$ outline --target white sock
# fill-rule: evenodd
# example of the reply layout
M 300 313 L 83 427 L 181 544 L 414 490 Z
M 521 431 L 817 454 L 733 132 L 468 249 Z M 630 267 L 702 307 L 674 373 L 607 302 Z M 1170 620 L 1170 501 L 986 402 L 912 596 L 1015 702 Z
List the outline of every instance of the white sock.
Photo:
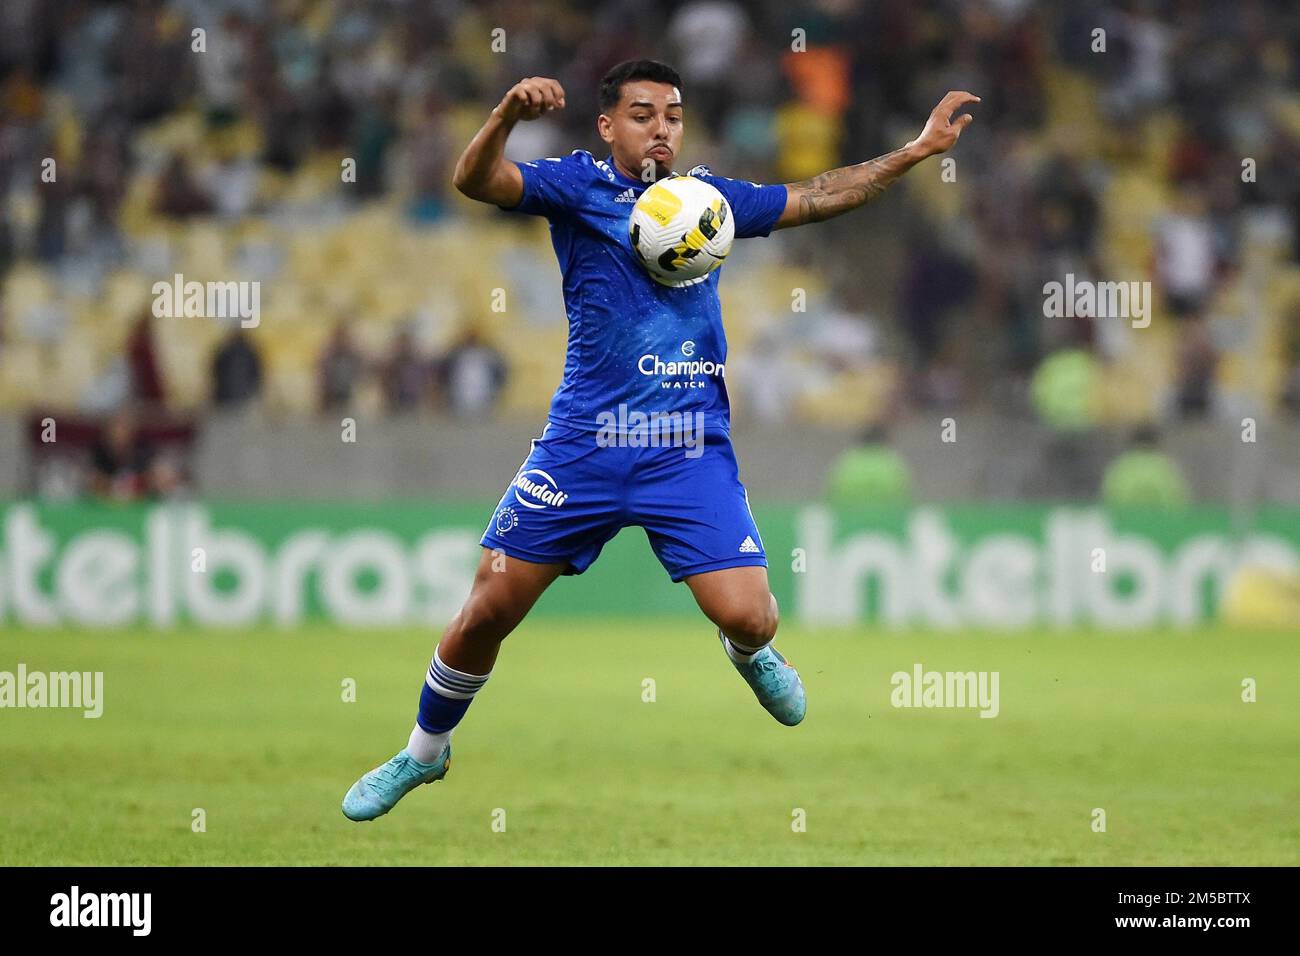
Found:
M 450 739 L 451 730 L 436 734 L 429 733 L 416 724 L 411 733 L 406 749 L 413 758 L 421 763 L 430 764 L 435 763 Z
M 754 655 L 758 653 L 772 641 L 759 647 L 747 647 L 734 642 L 723 633 L 724 647 L 728 656 L 737 663 L 749 663 Z

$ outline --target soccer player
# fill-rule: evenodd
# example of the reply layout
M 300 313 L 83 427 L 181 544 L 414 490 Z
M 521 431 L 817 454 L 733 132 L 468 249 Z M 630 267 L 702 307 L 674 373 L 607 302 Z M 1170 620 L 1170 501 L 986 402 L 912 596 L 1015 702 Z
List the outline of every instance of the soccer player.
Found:
M 543 431 L 504 494 L 480 542 L 484 548 L 470 594 L 435 648 L 408 743 L 390 760 L 359 778 L 343 799 L 343 814 L 354 820 L 371 820 L 389 811 L 412 788 L 444 778 L 449 766 L 451 733 L 491 674 L 501 644 L 557 576 L 583 573 L 620 528 L 639 525 L 673 582 L 685 581 L 704 615 L 715 625 L 722 648 L 764 708 L 783 725 L 798 725 L 805 713 L 805 693 L 798 673 L 772 645 L 778 622 L 777 602 L 769 590 L 766 557 L 731 446 L 725 372 L 727 350 L 718 295 L 719 269 L 685 288 L 659 285 L 644 271 L 629 242 L 629 215 L 638 197 L 654 181 L 671 176 L 682 148 L 685 119 L 681 78 L 670 66 L 640 59 L 616 65 L 600 81 L 597 131 L 610 150 L 603 160 L 582 149 L 562 157 L 519 163 L 504 159 L 504 146 L 514 125 L 565 107 L 565 92 L 555 79 L 532 77 L 513 85 L 463 152 L 453 182 L 465 196 L 506 209 L 547 218 L 562 273 L 569 332 L 565 368 Z M 767 236 L 772 230 L 821 221 L 862 206 L 922 159 L 950 148 L 973 117 L 954 113 L 977 96 L 950 91 L 936 107 L 917 138 L 887 155 L 792 184 L 764 185 L 717 176 L 701 165 L 688 172 L 718 188 L 731 207 L 737 238 Z M 639 441 L 609 428 L 609 421 L 628 422 L 629 412 L 700 425 L 668 443 Z

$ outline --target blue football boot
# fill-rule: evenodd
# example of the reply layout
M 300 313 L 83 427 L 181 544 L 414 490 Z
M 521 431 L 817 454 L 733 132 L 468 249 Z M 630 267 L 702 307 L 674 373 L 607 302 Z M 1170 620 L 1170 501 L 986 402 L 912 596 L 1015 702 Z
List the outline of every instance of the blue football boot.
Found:
M 387 813 L 400 799 L 417 786 L 432 783 L 442 779 L 449 769 L 451 750 L 449 742 L 437 760 L 429 765 L 416 760 L 404 749 L 384 764 L 365 774 L 349 788 L 342 803 L 342 813 L 353 821 L 369 821 Z
M 769 644 L 757 652 L 748 663 L 739 663 L 728 657 L 736 669 L 751 687 L 760 703 L 779 722 L 788 726 L 797 725 L 804 718 L 806 711 L 806 699 L 804 687 L 797 671 L 772 645 Z M 720 641 L 726 640 L 719 630 Z

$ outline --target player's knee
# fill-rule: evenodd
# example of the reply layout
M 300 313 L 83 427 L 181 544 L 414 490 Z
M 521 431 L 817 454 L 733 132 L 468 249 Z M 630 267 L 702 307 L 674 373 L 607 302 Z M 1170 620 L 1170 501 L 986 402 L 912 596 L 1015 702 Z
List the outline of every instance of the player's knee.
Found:
M 717 622 L 723 633 L 734 641 L 745 646 L 755 647 L 768 643 L 775 635 L 778 621 L 775 601 L 769 597 L 767 601 L 739 603 L 727 609 Z
M 474 642 L 499 642 L 505 638 L 513 626 L 513 617 L 496 603 L 480 598 L 471 598 L 462 608 L 459 615 L 459 628 L 463 637 Z

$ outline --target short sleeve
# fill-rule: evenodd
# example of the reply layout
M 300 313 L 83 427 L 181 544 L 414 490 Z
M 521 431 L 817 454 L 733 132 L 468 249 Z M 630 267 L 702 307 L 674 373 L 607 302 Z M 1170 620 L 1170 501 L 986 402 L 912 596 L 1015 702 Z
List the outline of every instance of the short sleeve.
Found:
M 577 208 L 599 172 L 590 153 L 577 149 L 568 156 L 547 158 L 526 162 L 514 162 L 523 177 L 523 195 L 520 202 L 512 207 L 500 207 L 507 211 L 543 216 L 551 218 Z
M 737 238 L 745 238 L 767 236 L 774 227 L 785 208 L 787 200 L 787 188 L 782 184 L 767 185 L 713 175 L 707 166 L 702 165 L 693 168 L 687 174 L 704 180 L 715 186 L 724 196 L 731 207 L 736 227 L 735 234 Z

